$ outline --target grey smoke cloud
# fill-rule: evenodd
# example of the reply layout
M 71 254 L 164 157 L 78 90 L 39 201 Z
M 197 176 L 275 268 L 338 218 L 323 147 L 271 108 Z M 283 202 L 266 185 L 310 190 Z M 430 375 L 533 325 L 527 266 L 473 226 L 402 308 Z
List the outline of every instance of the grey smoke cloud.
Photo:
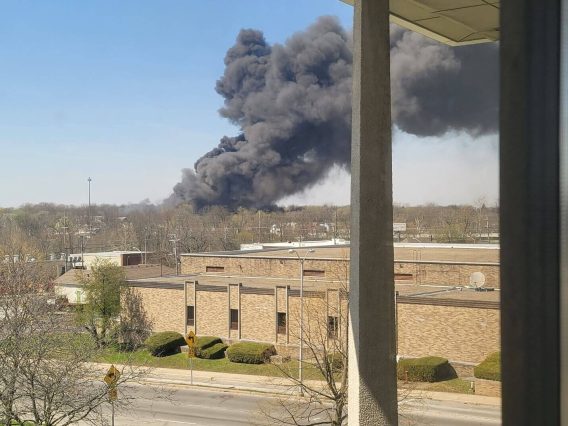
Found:
M 260 208 L 272 206 L 280 199 L 319 182 L 334 165 L 349 170 L 350 156 L 352 61 L 351 36 L 333 17 L 323 17 L 303 32 L 295 34 L 283 44 L 269 45 L 260 31 L 243 29 L 225 56 L 225 72 L 217 83 L 216 90 L 225 100 L 221 115 L 240 127 L 242 133 L 235 137 L 223 137 L 218 146 L 196 161 L 194 169 L 184 169 L 181 183 L 176 184 L 171 200 L 175 202 L 190 202 L 199 208 L 209 205 L 223 205 L 233 209 L 239 206 Z M 497 47 L 488 45 L 451 48 L 393 26 L 391 30 L 391 65 L 393 121 L 401 130 L 420 136 L 442 135 L 450 131 L 462 131 L 476 136 L 497 132 L 498 76 Z

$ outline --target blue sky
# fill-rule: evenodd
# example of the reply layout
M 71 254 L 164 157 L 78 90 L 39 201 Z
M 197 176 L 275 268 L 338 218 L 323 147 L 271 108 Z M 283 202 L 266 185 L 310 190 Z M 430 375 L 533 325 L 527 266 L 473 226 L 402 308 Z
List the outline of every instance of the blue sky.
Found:
M 236 134 L 237 130 L 216 114 L 223 101 L 214 90 L 215 82 L 222 73 L 224 53 L 232 45 L 239 30 L 244 27 L 262 29 L 269 42 L 282 42 L 294 32 L 305 28 L 319 16 L 329 14 L 337 16 L 346 27 L 351 27 L 352 8 L 337 0 L 287 0 L 283 2 L 264 0 L 183 0 L 176 1 L 134 0 L 82 2 L 74 0 L 43 2 L 23 0 L 3 3 L 0 9 L 0 166 L 0 207 L 45 201 L 83 205 L 87 199 L 87 176 L 93 177 L 92 192 L 94 202 L 122 203 L 139 201 L 146 198 L 156 202 L 166 197 L 180 177 L 180 169 L 193 166 L 194 161 L 216 144 L 221 136 Z M 348 175 L 335 171 L 326 184 L 342 188 L 339 202 L 348 201 Z M 411 144 L 402 144 L 395 154 L 395 167 L 398 157 L 404 158 Z M 404 196 L 401 202 L 414 202 L 414 195 Z

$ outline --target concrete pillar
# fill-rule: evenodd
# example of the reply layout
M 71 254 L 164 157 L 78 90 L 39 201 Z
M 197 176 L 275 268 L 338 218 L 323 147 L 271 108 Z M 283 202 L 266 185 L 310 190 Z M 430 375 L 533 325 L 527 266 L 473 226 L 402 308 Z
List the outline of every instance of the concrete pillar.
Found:
M 503 425 L 560 425 L 560 380 L 561 364 L 559 336 L 561 331 L 560 310 L 560 196 L 559 127 L 561 123 L 559 111 L 560 69 L 561 0 L 537 2 L 531 0 L 501 1 L 501 120 L 500 124 L 501 266 Z
M 397 395 L 395 338 L 392 209 L 392 164 L 390 92 L 389 4 L 389 0 L 356 0 L 354 9 L 353 114 L 351 173 L 351 254 L 349 352 L 349 425 L 396 425 L 398 421 L 397 414 Z

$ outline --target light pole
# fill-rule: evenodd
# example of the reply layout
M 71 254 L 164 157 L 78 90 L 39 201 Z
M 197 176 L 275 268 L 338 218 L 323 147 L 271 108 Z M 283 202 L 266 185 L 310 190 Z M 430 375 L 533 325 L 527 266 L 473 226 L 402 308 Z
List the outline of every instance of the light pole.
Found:
M 303 389 L 303 321 L 303 298 L 304 276 L 304 263 L 306 259 L 309 254 L 316 251 L 313 249 L 308 249 L 302 258 L 297 251 L 291 248 L 288 253 L 295 254 L 298 259 L 300 263 L 300 331 L 299 362 L 299 377 L 300 387 L 299 392 L 300 396 L 304 396 Z
M 91 235 L 91 182 L 92 180 L 89 176 L 88 179 L 88 219 L 89 235 Z
M 175 264 L 176 271 L 176 275 L 179 275 L 178 268 L 177 246 L 177 242 L 180 241 L 177 237 L 177 235 L 176 234 L 172 234 L 171 236 L 170 234 L 170 239 L 169 241 L 173 243 L 173 248 Z

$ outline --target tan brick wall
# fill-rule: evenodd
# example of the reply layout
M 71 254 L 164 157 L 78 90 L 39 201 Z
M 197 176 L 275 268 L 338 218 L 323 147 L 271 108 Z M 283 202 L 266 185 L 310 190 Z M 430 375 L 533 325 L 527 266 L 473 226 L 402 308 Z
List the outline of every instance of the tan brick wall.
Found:
M 297 259 L 293 258 L 288 259 L 268 258 L 226 257 L 204 256 L 182 256 L 181 261 L 181 270 L 183 274 L 206 273 L 206 266 L 223 266 L 225 271 L 214 274 L 224 276 L 235 276 L 235 280 L 238 281 L 238 276 L 254 276 L 288 278 L 295 278 L 299 277 L 299 264 Z M 342 266 L 342 274 L 338 273 L 338 264 L 348 265 L 348 260 L 311 260 L 308 258 L 305 262 L 304 269 L 322 270 L 327 272 L 324 278 L 334 280 L 339 279 L 343 277 L 348 266 Z
M 241 294 L 241 339 L 248 340 L 255 340 L 269 342 L 275 342 L 275 321 L 276 317 L 274 296 L 267 295 L 247 294 Z
M 499 310 L 462 307 L 409 304 L 398 303 L 397 308 L 398 330 L 398 353 L 403 356 L 410 357 L 418 357 L 430 355 L 446 357 L 450 360 L 479 363 L 490 353 L 500 350 L 500 337 Z
M 278 299 L 277 303 L 278 307 L 278 312 L 286 312 L 286 308 L 287 302 L 286 304 L 287 293 L 287 289 L 284 287 L 278 287 L 277 290 Z
M 222 276 L 234 276 L 236 283 L 239 276 L 263 276 L 277 278 L 291 278 L 295 279 L 299 277 L 298 259 L 261 258 L 200 256 L 183 256 L 181 269 L 183 274 L 206 273 L 206 266 L 223 266 L 225 271 L 214 274 Z M 394 262 L 394 274 L 412 274 L 411 279 L 402 281 L 407 283 L 464 286 L 468 286 L 471 273 L 479 271 L 486 275 L 486 286 L 500 288 L 499 273 L 499 266 L 483 266 L 446 264 L 408 263 Z M 305 263 L 305 269 L 321 270 L 325 271 L 325 276 L 319 278 L 334 281 L 347 282 L 349 274 L 349 261 L 344 259 L 322 260 L 312 260 L 308 258 Z
M 482 272 L 486 278 L 486 287 L 500 288 L 499 266 L 451 265 L 453 264 L 429 264 L 405 263 L 395 262 L 395 279 L 397 274 L 411 274 L 410 279 L 402 277 L 395 282 L 423 285 L 429 284 L 440 285 L 465 286 L 470 285 L 470 277 L 473 272 Z
M 326 301 L 325 297 L 308 297 L 304 296 L 304 339 L 309 340 L 315 344 L 324 344 L 327 338 L 327 314 L 328 316 Z M 300 297 L 294 296 L 289 298 L 290 316 L 289 315 L 290 344 L 299 345 L 300 325 Z
M 184 294 L 183 290 L 171 289 L 139 288 L 133 289 L 140 294 L 143 302 L 143 306 L 152 322 L 153 322 L 153 332 L 166 331 L 176 331 L 184 334 L 184 326 L 185 310 L 183 298 Z
M 495 309 L 398 303 L 397 308 L 398 332 L 398 353 L 403 356 L 414 357 L 430 355 L 439 355 L 454 361 L 478 363 L 490 353 L 500 350 L 499 311 Z M 281 345 L 286 345 L 285 335 L 276 342 L 276 307 L 274 295 L 241 294 L 241 339 L 275 342 Z M 136 288 L 143 298 L 144 306 L 154 324 L 154 331 L 170 330 L 184 332 L 185 311 L 182 290 L 150 288 Z M 213 335 L 225 338 L 238 339 L 238 332 L 234 331 L 229 335 L 229 315 L 228 306 L 229 294 L 225 292 L 198 291 L 196 309 L 197 335 Z M 327 306 L 325 298 L 305 298 L 305 310 L 304 321 L 316 336 L 325 333 L 327 316 L 336 314 L 335 309 L 336 291 L 330 291 Z M 288 301 L 289 344 L 293 347 L 298 344 L 299 328 L 299 296 L 289 296 Z M 286 304 L 285 289 L 281 288 L 278 293 L 279 311 L 284 312 Z M 192 303 L 193 287 L 188 284 L 188 304 Z M 347 301 L 342 299 L 342 311 L 340 317 L 347 311 Z M 346 325 L 343 321 L 342 336 L 346 336 Z
M 228 338 L 228 323 L 229 319 L 228 302 L 228 296 L 227 292 L 219 292 L 197 291 L 196 318 L 196 334 L 201 335 L 209 335 Z
M 230 300 L 230 308 L 233 309 L 239 309 L 239 285 L 231 284 L 230 286 L 229 284 Z
M 187 305 L 195 305 L 195 286 L 194 282 L 188 282 L 187 285 Z

